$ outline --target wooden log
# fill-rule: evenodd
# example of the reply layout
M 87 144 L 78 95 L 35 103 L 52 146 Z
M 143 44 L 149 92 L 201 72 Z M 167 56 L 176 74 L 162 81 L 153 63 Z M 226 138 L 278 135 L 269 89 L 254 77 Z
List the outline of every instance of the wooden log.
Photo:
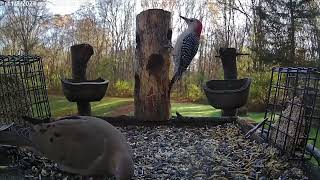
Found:
M 170 57 L 170 51 L 172 31 L 171 24 L 171 13 L 160 9 L 152 9 L 141 12 L 136 18 L 136 35 L 135 72 L 134 79 L 135 77 L 134 99 L 136 119 L 148 121 L 167 121 L 170 117 L 170 106 L 169 85 L 169 71 L 171 58 Z
M 94 53 L 93 48 L 91 45 L 87 44 L 79 44 L 71 46 L 71 50 L 72 70 L 72 78 L 77 81 L 83 81 L 87 80 L 86 76 L 86 72 L 87 64 L 90 59 L 90 58 Z M 80 115 L 85 115 L 90 116 L 91 114 L 91 109 L 90 102 L 77 102 L 77 107 L 79 116 Z

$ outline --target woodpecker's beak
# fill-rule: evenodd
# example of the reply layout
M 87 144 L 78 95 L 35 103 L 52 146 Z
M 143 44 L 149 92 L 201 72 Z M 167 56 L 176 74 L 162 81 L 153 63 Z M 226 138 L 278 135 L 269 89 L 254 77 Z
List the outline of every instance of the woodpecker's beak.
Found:
M 180 15 L 180 19 L 181 18 L 185 20 L 188 25 L 190 21 L 191 20 L 187 18 Z

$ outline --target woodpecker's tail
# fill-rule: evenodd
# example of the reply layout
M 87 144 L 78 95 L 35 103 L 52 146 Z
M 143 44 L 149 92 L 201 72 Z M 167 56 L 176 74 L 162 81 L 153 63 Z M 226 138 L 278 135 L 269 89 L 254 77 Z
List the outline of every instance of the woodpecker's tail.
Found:
M 170 93 L 174 83 L 178 80 L 180 80 L 182 76 L 182 71 L 177 71 L 171 80 L 169 84 L 169 93 Z
M 172 87 L 175 81 L 175 79 L 176 73 L 173 78 L 171 80 L 169 84 L 169 94 L 170 94 Z

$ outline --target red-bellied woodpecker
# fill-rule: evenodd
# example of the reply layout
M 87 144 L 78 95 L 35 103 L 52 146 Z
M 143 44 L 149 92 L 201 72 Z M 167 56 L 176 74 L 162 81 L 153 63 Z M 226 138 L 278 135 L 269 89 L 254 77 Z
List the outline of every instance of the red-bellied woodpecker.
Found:
M 174 71 L 174 75 L 169 85 L 169 91 L 170 91 L 173 85 L 176 80 L 180 80 L 182 76 L 182 73 L 187 69 L 198 50 L 201 32 L 202 30 L 202 24 L 198 19 L 192 18 L 191 19 L 181 16 L 180 17 L 185 20 L 188 25 L 188 28 L 178 37 L 174 48 L 173 55 L 175 67 Z

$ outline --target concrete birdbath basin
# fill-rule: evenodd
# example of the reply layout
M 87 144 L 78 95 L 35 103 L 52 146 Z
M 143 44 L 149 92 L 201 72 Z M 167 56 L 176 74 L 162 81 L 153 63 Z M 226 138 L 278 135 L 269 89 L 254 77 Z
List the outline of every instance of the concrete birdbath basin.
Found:
M 109 82 L 110 81 L 99 78 L 95 80 L 78 81 L 71 79 L 61 79 L 63 92 L 67 99 L 72 102 L 87 102 L 100 101 L 105 95 Z
M 203 87 L 205 93 L 207 97 L 209 104 L 215 108 L 220 109 L 233 109 L 238 108 L 246 104 L 247 102 L 249 92 L 250 88 L 251 80 L 250 78 L 242 78 L 244 79 L 240 79 L 218 80 L 213 80 L 207 81 Z

